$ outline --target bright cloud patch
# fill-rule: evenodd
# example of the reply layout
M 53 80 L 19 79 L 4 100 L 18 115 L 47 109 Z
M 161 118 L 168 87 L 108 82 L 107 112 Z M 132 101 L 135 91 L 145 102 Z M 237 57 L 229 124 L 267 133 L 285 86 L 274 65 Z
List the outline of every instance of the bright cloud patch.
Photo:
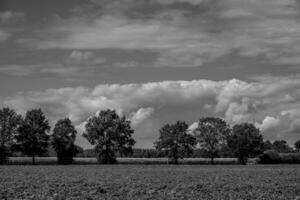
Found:
M 150 107 L 148 108 L 140 108 L 137 112 L 133 113 L 131 113 L 131 115 L 129 117 L 133 126 L 137 126 L 151 115 L 154 111 L 154 109 Z
M 262 122 L 262 124 L 258 126 L 262 131 L 266 131 L 271 129 L 272 131 L 272 128 L 275 132 L 276 129 L 275 128 L 279 126 L 280 122 L 280 120 L 276 118 L 268 116 L 266 116 L 266 117 Z
M 243 122 L 252 122 L 258 124 L 265 135 L 268 139 L 281 138 L 290 141 L 297 138 L 299 139 L 298 127 L 300 116 L 299 108 L 300 104 L 300 95 L 299 91 L 300 81 L 299 77 L 289 77 L 274 79 L 270 78 L 250 83 L 238 80 L 218 81 L 201 80 L 187 81 L 169 81 L 135 84 L 125 84 L 99 85 L 93 89 L 83 87 L 71 88 L 51 89 L 41 92 L 29 92 L 21 93 L 14 97 L 6 98 L 2 101 L 4 105 L 14 108 L 19 112 L 23 113 L 27 110 L 36 107 L 41 107 L 53 123 L 60 118 L 68 116 L 77 126 L 81 124 L 80 132 L 82 132 L 83 122 L 90 116 L 103 109 L 114 108 L 121 114 L 126 116 L 131 119 L 133 126 L 138 130 L 135 134 L 138 146 L 143 146 L 144 143 L 151 144 L 157 138 L 159 128 L 166 123 L 172 123 L 178 120 L 185 120 L 191 124 L 203 116 L 217 116 L 224 117 L 231 124 Z M 272 127 L 278 127 L 278 123 L 282 125 L 277 129 L 272 129 Z M 269 116 L 281 116 L 277 118 Z

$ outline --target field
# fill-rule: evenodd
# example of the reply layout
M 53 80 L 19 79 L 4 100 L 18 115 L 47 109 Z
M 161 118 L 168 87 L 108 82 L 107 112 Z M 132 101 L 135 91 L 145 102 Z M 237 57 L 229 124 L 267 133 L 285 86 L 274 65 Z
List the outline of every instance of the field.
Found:
M 32 166 L 30 165 L 9 165 L 5 166 L 0 166 L 0 199 L 114 199 L 127 200 L 142 199 L 172 199 L 199 200 L 203 199 L 212 200 L 244 200 L 248 199 L 269 200 L 294 200 L 300 193 L 300 170 L 299 165 L 249 165 L 245 166 L 233 165 L 181 165 L 177 166 L 173 165 L 75 165 L 67 166 L 45 165 Z

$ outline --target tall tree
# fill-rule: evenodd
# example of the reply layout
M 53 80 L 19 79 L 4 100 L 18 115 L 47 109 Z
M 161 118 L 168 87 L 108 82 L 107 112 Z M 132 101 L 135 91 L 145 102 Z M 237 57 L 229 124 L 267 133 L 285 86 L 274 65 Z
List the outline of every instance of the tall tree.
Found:
M 296 151 L 296 152 L 300 152 L 300 141 L 299 139 L 296 143 L 295 141 L 294 147 Z
M 239 163 L 244 165 L 247 164 L 248 158 L 250 157 L 254 157 L 262 153 L 264 146 L 263 138 L 261 134 L 260 135 L 260 130 L 256 128 L 253 124 L 247 123 L 240 123 L 242 124 L 238 124 L 233 127 L 232 135 L 228 138 L 228 145 L 232 150 L 235 155 L 238 159 Z
M 272 146 L 273 150 L 277 151 L 279 153 L 287 153 L 292 152 L 292 148 L 289 146 L 285 140 L 277 140 L 275 141 L 274 141 Z
M 132 153 L 132 147 L 135 143 L 134 139 L 131 137 L 134 132 L 130 125 L 130 121 L 124 117 L 120 117 L 114 110 L 107 109 L 102 111 L 96 116 L 89 118 L 87 123 L 85 126 L 86 132 L 82 135 L 93 145 L 95 145 L 95 151 L 97 155 L 98 162 L 104 164 L 109 164 L 116 163 L 116 153 L 119 153 L 121 155 L 128 155 Z
M 163 126 L 160 130 L 160 135 L 159 139 L 155 144 L 156 149 L 160 152 L 165 152 L 168 157 L 171 161 L 171 163 L 178 164 L 178 159 L 187 156 L 191 155 L 196 144 L 196 139 L 191 135 L 187 133 L 188 127 L 188 125 L 183 121 L 177 121 L 176 123 L 171 125 L 167 124 Z
M 12 146 L 13 144 L 13 140 L 17 132 L 18 128 L 21 123 L 22 119 L 21 115 L 19 115 L 13 110 L 9 108 L 2 108 L 0 111 L 0 164 L 4 164 L 6 162 Z
M 201 147 L 207 151 L 211 160 L 211 164 L 215 163 L 214 162 L 214 158 L 218 155 L 218 153 L 224 144 L 226 144 L 226 140 L 229 135 L 231 131 L 230 127 L 226 122 L 226 121 L 220 118 L 212 117 L 204 117 L 199 120 L 198 127 L 194 131 L 195 136 L 197 140 Z
M 17 148 L 25 154 L 32 157 L 32 164 L 35 164 L 35 156 L 38 155 L 43 155 L 47 150 L 48 143 L 49 139 L 49 135 L 46 133 L 50 131 L 49 121 L 48 123 L 48 121 L 43 113 L 41 109 L 32 109 L 34 110 L 27 111 L 23 122 L 19 128 L 18 133 L 16 136 L 17 144 Z
M 76 137 L 77 132 L 72 124 L 71 120 L 67 118 L 59 120 L 56 124 L 53 130 L 53 134 L 51 139 L 51 143 L 57 154 L 57 160 L 58 164 L 70 164 L 73 162 L 73 158 L 78 152 L 78 150 L 75 144 L 74 144 Z

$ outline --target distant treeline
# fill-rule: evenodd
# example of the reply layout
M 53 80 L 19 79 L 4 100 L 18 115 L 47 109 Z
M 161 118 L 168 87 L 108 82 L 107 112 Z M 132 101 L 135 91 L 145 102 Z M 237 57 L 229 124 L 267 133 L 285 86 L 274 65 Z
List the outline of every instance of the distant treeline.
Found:
M 133 137 L 134 131 L 131 126 L 131 122 L 124 116 L 119 116 L 115 110 L 102 110 L 95 116 L 89 118 L 85 126 L 85 131 L 82 136 L 95 148 L 85 150 L 75 144 L 77 132 L 69 117 L 57 121 L 52 131 L 48 121 L 41 109 L 34 109 L 27 111 L 24 117 L 16 113 L 13 109 L 3 107 L 0 111 L 0 164 L 5 164 L 8 160 L 8 156 L 30 156 L 34 165 L 36 156 L 57 156 L 57 164 L 71 164 L 74 157 L 97 157 L 98 163 L 105 164 L 112 164 L 117 162 L 117 157 L 150 158 L 157 158 L 164 157 L 168 158 L 168 163 L 178 164 L 180 159 L 189 157 L 200 158 L 209 158 L 211 164 L 214 164 L 214 158 L 223 157 L 221 158 L 235 157 L 240 164 L 247 164 L 248 159 L 259 156 L 263 160 L 274 160 L 265 162 L 298 163 L 299 159 L 299 155 L 292 154 L 300 151 L 300 141 L 295 142 L 294 149 L 288 145 L 286 141 L 280 140 L 272 142 L 263 140 L 263 137 L 259 129 L 253 123 L 244 123 L 236 124 L 231 127 L 224 119 L 217 117 L 203 117 L 199 119 L 198 126 L 194 130 L 190 130 L 188 124 L 184 121 L 178 121 L 173 124 L 165 124 L 159 131 L 159 138 L 154 143 L 154 149 L 145 149 L 133 148 L 135 141 Z M 288 156 L 282 155 L 288 153 Z
M 295 153 L 298 151 L 297 150 L 290 147 L 285 140 L 278 140 L 273 142 L 267 141 L 264 144 L 262 151 L 272 150 L 278 153 Z M 154 149 L 133 148 L 133 153 L 129 156 L 127 157 L 140 158 L 154 158 L 167 157 L 166 153 L 164 152 L 160 152 L 157 150 L 153 148 Z M 220 158 L 231 158 L 235 157 L 233 152 L 228 147 L 224 146 L 225 147 L 221 148 L 217 156 L 215 157 Z M 196 148 L 190 156 L 187 157 L 194 158 L 208 158 L 209 156 L 208 152 L 204 149 Z M 83 150 L 82 148 L 81 152 L 76 155 L 76 157 L 96 157 L 96 153 L 94 149 L 87 149 Z M 48 156 L 53 157 L 57 156 L 56 155 L 55 151 L 51 151 L 50 150 Z M 121 157 L 121 155 L 117 155 L 117 157 Z

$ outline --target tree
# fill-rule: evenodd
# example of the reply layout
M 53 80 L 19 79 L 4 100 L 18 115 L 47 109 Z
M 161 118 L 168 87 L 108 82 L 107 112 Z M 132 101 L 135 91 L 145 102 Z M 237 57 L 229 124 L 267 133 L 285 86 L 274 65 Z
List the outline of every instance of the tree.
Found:
M 240 123 L 242 124 L 238 124 L 233 127 L 232 135 L 228 137 L 228 145 L 232 150 L 233 151 L 235 156 L 237 156 L 239 163 L 244 165 L 247 164 L 248 158 L 250 157 L 254 157 L 262 153 L 264 144 L 262 135 L 260 134 L 260 130 L 256 128 L 253 124 L 247 123 Z
M 287 153 L 292 152 L 291 146 L 290 148 L 285 140 L 276 140 L 278 141 L 274 141 L 272 146 L 273 150 L 277 151 L 279 153 Z
M 93 145 L 95 145 L 95 151 L 97 155 L 98 162 L 104 164 L 109 164 L 116 163 L 116 153 L 119 153 L 121 155 L 128 155 L 132 153 L 132 147 L 135 143 L 134 139 L 131 137 L 134 132 L 130 125 L 130 121 L 125 118 L 126 117 L 121 117 L 113 110 L 108 109 L 101 112 L 96 116 L 89 118 L 87 123 L 85 126 L 86 132 L 82 135 Z
M 231 131 L 230 127 L 229 126 L 226 122 L 226 121 L 220 118 L 212 117 L 204 117 L 199 120 L 198 127 L 194 131 L 195 136 L 198 142 L 203 149 L 208 152 L 208 154 L 211 160 L 211 164 L 215 163 L 214 162 L 214 158 L 218 155 L 218 153 L 222 147 L 226 144 L 226 140 L 229 135 Z
M 34 109 L 27 112 L 24 119 L 24 120 L 19 128 L 18 133 L 16 136 L 17 144 L 17 148 L 25 154 L 32 157 L 32 164 L 35 164 L 35 156 L 38 155 L 43 155 L 47 150 L 48 143 L 49 139 L 49 135 L 46 133 L 50 131 L 49 121 L 48 123 L 48 121 L 44 115 L 41 109 Z
M 273 147 L 271 142 L 268 140 L 264 142 L 263 147 L 263 151 L 272 150 Z
M 19 115 L 13 110 L 9 108 L 2 108 L 0 111 L 0 164 L 4 164 L 6 162 L 12 146 L 13 144 L 13 140 L 17 132 L 19 126 L 22 120 L 22 119 L 21 115 Z
M 299 141 L 295 142 L 294 146 L 296 151 L 299 152 L 300 152 L 300 140 L 297 140 Z
M 51 139 L 51 143 L 57 154 L 57 160 L 58 164 L 70 164 L 73 162 L 73 158 L 78 152 L 78 150 L 75 144 L 74 144 L 76 137 L 77 132 L 72 124 L 71 120 L 68 118 L 67 118 L 59 120 L 55 125 L 55 127 L 53 130 L 53 134 Z
M 185 156 L 189 156 L 193 153 L 193 149 L 196 144 L 196 139 L 191 135 L 187 133 L 188 128 L 189 126 L 183 121 L 177 121 L 175 124 L 171 125 L 167 124 L 163 126 L 160 130 L 160 135 L 159 139 L 155 144 L 156 149 L 160 152 L 165 152 L 168 157 L 171 161 L 171 163 L 178 164 L 178 160 L 179 158 L 183 158 Z

